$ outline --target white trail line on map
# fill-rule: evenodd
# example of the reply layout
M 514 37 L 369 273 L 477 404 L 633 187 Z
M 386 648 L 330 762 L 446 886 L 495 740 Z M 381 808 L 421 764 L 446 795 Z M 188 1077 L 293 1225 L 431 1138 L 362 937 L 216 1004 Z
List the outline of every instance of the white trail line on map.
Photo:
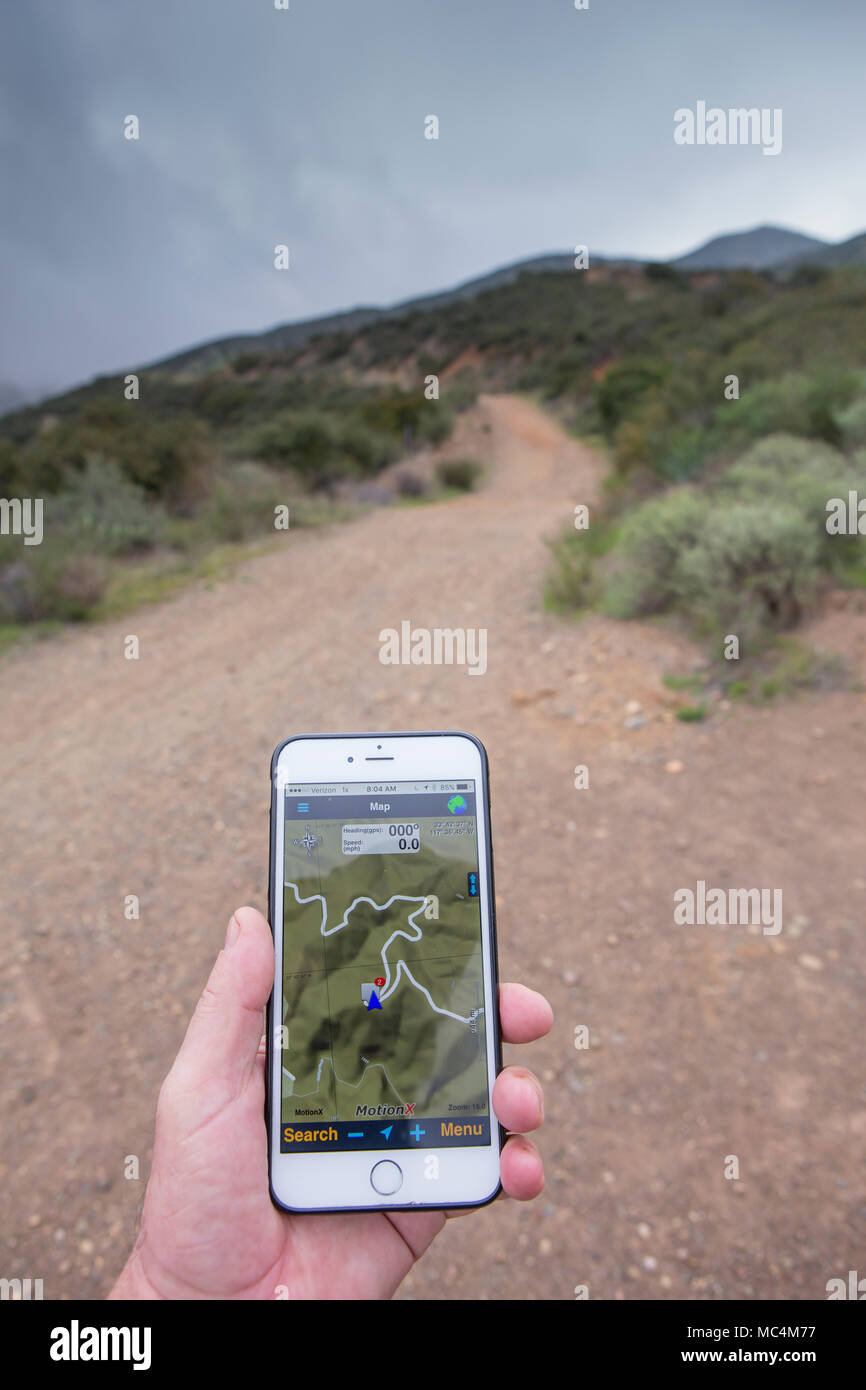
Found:
M 386 954 L 391 944 L 399 935 L 410 941 L 421 941 L 423 933 L 413 918 L 426 906 L 427 898 L 395 894 L 383 905 L 376 904 L 370 897 L 359 896 L 348 907 L 341 921 L 333 927 L 327 928 L 327 903 L 323 895 L 314 895 L 302 900 L 295 884 L 287 881 L 284 886 L 291 889 L 299 905 L 306 905 L 317 900 L 322 906 L 321 936 L 329 936 L 348 926 L 349 915 L 359 903 L 369 903 L 376 911 L 384 911 L 396 901 L 420 904 L 407 917 L 409 925 L 414 929 L 415 936 L 401 929 L 395 930 L 383 946 L 381 954 L 386 982 L 378 997 L 384 1001 L 395 990 L 402 974 L 406 976 L 416 990 L 423 994 L 434 1012 L 451 1018 L 468 1026 L 484 1009 L 474 1010 L 469 1017 L 462 1016 L 436 1005 L 427 989 L 416 981 L 405 962 L 401 958 L 396 964 L 394 978 L 391 980 L 391 967 Z
M 375 1063 L 366 1065 L 358 1083 L 351 1083 L 339 1077 L 335 1070 L 332 1059 L 321 1058 L 317 1069 L 316 1086 L 312 1091 L 304 1093 L 294 1091 L 294 1098 L 299 1099 L 308 1098 L 319 1093 L 322 1068 L 325 1064 L 329 1065 L 337 1082 L 351 1089 L 359 1089 L 365 1080 L 369 1070 L 381 1069 L 388 1085 L 397 1097 L 399 1104 L 405 1103 L 392 1082 L 383 1063 Z M 295 1080 L 294 1075 L 284 1066 L 281 1071 L 291 1081 Z

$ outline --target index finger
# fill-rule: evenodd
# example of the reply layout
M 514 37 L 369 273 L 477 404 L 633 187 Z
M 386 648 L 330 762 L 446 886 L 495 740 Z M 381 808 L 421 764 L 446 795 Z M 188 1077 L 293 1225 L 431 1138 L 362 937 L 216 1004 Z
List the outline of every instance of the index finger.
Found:
M 519 983 L 505 983 L 500 986 L 499 995 L 500 1017 L 503 1041 L 510 1043 L 522 1043 L 534 1041 L 546 1035 L 553 1024 L 553 1012 L 550 1004 L 543 995 Z

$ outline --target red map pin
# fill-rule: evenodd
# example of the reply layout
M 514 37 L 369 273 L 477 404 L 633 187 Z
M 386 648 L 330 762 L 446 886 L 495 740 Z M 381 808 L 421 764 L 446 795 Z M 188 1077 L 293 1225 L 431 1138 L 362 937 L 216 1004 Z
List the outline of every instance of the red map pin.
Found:
M 380 988 L 385 984 L 385 977 L 377 977 L 375 980 L 375 985 Z

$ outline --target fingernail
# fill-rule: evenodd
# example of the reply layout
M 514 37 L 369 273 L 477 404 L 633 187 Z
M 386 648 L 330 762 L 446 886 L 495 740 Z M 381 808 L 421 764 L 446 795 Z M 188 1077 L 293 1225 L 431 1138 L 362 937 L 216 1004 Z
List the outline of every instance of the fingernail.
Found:
M 232 915 L 227 929 L 225 941 L 225 949 L 231 949 L 237 942 L 241 933 L 241 927 L 235 915 Z
M 536 1082 L 536 1087 L 539 1103 L 540 1117 L 543 1122 L 544 1119 L 544 1092 L 542 1086 Z

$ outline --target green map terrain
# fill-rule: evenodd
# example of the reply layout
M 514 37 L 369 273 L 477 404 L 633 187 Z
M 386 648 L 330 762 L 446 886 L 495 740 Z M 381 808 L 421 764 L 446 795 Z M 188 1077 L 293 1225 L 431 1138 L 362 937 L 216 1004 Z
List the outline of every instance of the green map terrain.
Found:
M 283 1020 L 289 1035 L 282 1057 L 282 1123 L 311 1118 L 355 1120 L 357 1106 L 416 1104 L 416 1116 L 448 1116 L 450 1104 L 476 1116 L 488 1114 L 479 900 L 467 896 L 467 873 L 478 868 L 474 822 L 420 819 L 421 848 L 417 853 L 342 855 L 342 821 L 285 821 L 285 880 L 296 888 L 284 887 Z M 383 1007 L 369 1010 L 362 1002 L 362 984 L 371 985 L 377 977 L 386 977 L 386 985 L 375 990 Z M 292 846 L 308 829 L 323 840 L 308 857 L 303 846 Z M 353 905 L 344 926 L 335 930 L 357 898 L 373 899 Z M 433 830 L 444 825 L 452 834 L 435 837 Z M 389 902 L 395 894 L 414 899 Z M 322 897 L 327 907 L 324 935 Z

